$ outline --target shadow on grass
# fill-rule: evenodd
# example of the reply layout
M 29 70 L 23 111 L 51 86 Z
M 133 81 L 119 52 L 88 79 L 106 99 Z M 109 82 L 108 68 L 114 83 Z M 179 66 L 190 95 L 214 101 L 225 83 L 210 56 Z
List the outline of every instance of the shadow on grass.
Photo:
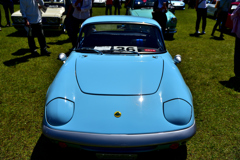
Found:
M 213 36 L 209 39 L 220 40 L 224 40 L 224 38 L 222 37 Z
M 27 39 L 27 34 L 25 30 L 16 30 L 16 31 L 6 36 L 9 37 L 26 37 Z M 46 37 L 57 37 L 61 35 L 62 33 L 63 32 L 58 32 L 56 31 L 52 32 L 48 31 L 44 31 L 45 38 Z
M 198 37 L 196 38 L 201 37 L 199 36 L 203 34 L 201 34 L 191 33 L 193 34 L 189 34 L 189 36 L 194 37 Z
M 47 138 L 43 135 L 41 135 L 33 151 L 31 156 L 31 160 L 46 160 L 59 159 L 57 160 L 67 159 L 76 160 L 74 159 L 81 160 L 90 160 L 88 159 L 96 160 L 98 159 L 95 152 L 85 151 L 78 149 L 70 147 L 62 148 L 57 145 L 57 144 L 53 143 Z M 181 160 L 186 160 L 187 158 L 187 149 L 186 145 L 180 147 L 180 148 L 176 150 L 172 150 L 168 149 L 154 152 L 142 153 L 138 154 L 136 160 L 150 160 L 148 159 L 155 160 L 165 159 L 174 160 L 172 159 Z
M 71 40 L 70 39 L 66 39 L 64 40 L 59 40 L 56 42 L 48 42 L 48 44 L 53 45 L 63 45 L 63 44 L 71 42 Z
M 233 89 L 238 92 L 240 92 L 240 78 L 235 77 L 231 77 L 228 81 L 220 81 L 220 85 L 221 84 L 226 87 L 232 89 Z
M 20 57 L 16 58 L 3 62 L 4 65 L 9 67 L 13 67 L 17 65 L 18 64 L 28 62 L 30 58 L 34 58 L 42 56 L 40 55 L 36 55 L 38 56 L 31 54 L 26 55 L 26 54 L 31 52 L 30 51 L 29 49 L 19 49 L 19 50 L 11 54 L 17 56 L 22 56 L 24 57 Z M 24 55 L 26 56 L 23 56 Z

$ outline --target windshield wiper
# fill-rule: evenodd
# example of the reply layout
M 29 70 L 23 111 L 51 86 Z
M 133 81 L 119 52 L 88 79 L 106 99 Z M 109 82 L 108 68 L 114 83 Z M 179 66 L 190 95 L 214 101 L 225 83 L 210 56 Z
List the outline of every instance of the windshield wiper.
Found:
M 137 54 L 139 57 L 140 53 L 135 51 L 130 51 L 119 49 L 112 49 L 110 50 L 112 54 L 112 52 L 126 53 L 130 53 Z
M 87 47 L 84 47 L 74 50 L 78 52 L 87 51 L 93 51 L 97 53 L 100 53 L 102 56 L 103 52 L 102 51 L 91 48 Z

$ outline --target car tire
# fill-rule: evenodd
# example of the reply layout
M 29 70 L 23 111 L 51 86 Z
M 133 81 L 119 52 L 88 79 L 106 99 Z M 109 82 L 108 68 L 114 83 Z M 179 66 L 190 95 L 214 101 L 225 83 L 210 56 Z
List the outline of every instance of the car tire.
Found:
M 172 40 L 174 36 L 174 34 L 166 34 L 165 37 L 166 35 L 165 39 L 167 39 Z

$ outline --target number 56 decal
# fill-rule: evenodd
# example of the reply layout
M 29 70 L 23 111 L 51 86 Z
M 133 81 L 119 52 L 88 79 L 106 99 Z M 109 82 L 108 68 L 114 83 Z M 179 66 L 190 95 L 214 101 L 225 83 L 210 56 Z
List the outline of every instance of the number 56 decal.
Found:
M 137 53 L 138 50 L 136 46 L 114 46 L 114 49 L 118 50 L 127 51 L 136 51 Z

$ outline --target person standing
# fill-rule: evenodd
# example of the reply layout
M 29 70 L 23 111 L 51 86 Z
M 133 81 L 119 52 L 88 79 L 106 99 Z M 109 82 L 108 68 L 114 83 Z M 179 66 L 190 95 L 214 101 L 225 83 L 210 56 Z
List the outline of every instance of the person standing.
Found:
M 206 0 L 197 0 L 196 3 L 195 8 L 197 12 L 196 29 L 195 27 L 196 31 L 195 34 L 199 34 L 200 33 L 199 31 L 199 27 L 201 19 L 202 19 L 202 34 L 205 34 L 206 22 L 207 15 L 207 11 Z
M 115 9 L 114 13 L 116 16 L 117 12 L 118 10 L 118 15 L 120 15 L 121 4 L 122 4 L 121 0 L 114 0 L 114 5 Z
M 216 23 L 213 28 L 211 36 L 214 36 L 215 31 L 217 27 L 218 26 L 222 23 L 220 38 L 223 38 L 223 31 L 225 31 L 225 27 L 226 29 L 225 25 L 227 18 L 229 9 L 231 4 L 231 0 L 220 0 L 218 8 L 218 10 L 220 10 L 217 14 L 217 19 Z
M 236 34 L 235 46 L 234 61 L 234 72 L 236 77 L 239 78 L 240 78 L 240 3 L 238 6 L 231 15 L 231 19 L 233 20 L 233 27 L 232 32 Z
M 1 21 L 1 7 L 0 10 L 0 31 L 2 31 L 1 26 L 2 28 Z M 0 0 L 0 6 L 2 3 L 2 1 Z
M 165 35 L 165 31 L 167 20 L 166 12 L 167 12 L 168 1 L 166 0 L 158 0 L 154 2 L 153 13 L 152 12 L 153 18 L 153 19 L 157 21 L 159 24 L 161 26 L 163 35 Z
M 128 15 L 129 13 L 128 14 L 130 7 L 131 9 L 132 1 L 133 0 L 126 0 L 125 3 L 126 12 L 125 15 Z
M 90 10 L 92 7 L 92 0 L 72 0 L 72 5 L 74 9 L 72 16 L 72 27 L 73 29 L 71 38 L 73 47 L 74 49 L 77 45 L 77 38 L 79 30 L 80 24 L 84 22 L 86 19 L 90 17 Z
M 113 3 L 112 0 L 106 0 L 106 7 L 105 14 L 108 15 L 108 9 L 110 13 L 111 16 L 112 14 L 112 7 Z
M 40 10 L 41 6 L 44 6 L 44 4 L 43 0 L 37 0 L 39 1 L 33 0 L 20 0 L 20 11 L 25 22 L 25 27 L 27 31 L 28 29 L 28 42 L 31 53 L 35 56 L 37 56 L 38 55 L 35 44 L 34 37 L 37 36 L 40 45 L 41 51 L 41 55 L 48 55 L 52 52 L 48 52 L 47 50 L 47 46 L 44 34 L 42 27 L 42 15 Z
M 5 10 L 5 15 L 7 23 L 6 27 L 7 25 L 7 27 L 11 26 L 11 23 L 9 17 L 9 10 L 11 14 L 14 12 L 14 5 L 13 0 L 4 0 L 3 4 L 4 12 Z

